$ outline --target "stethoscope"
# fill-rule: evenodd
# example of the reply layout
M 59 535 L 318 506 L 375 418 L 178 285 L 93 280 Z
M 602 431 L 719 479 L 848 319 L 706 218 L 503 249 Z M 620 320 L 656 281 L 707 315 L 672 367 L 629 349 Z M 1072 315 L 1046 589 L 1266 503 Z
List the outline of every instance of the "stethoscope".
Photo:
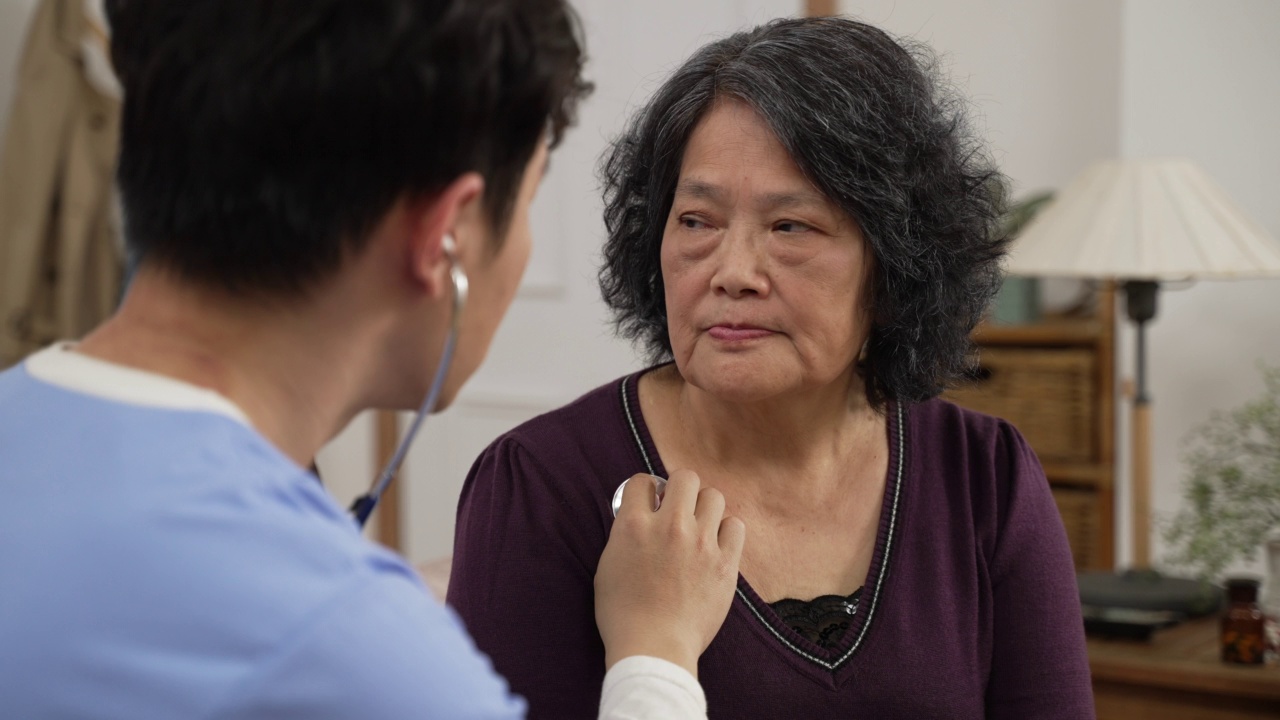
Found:
M 394 454 L 372 485 L 369 491 L 355 499 L 349 509 L 359 527 L 363 528 L 367 520 L 396 475 L 414 438 L 425 420 L 436 408 L 442 388 L 454 355 L 461 313 L 468 294 L 468 280 L 456 257 L 456 244 L 452 235 L 445 235 L 443 241 L 443 251 L 450 263 L 453 303 L 450 326 L 440 361 L 428 393 L 417 414 Z
M 435 409 L 455 351 L 460 316 L 468 294 L 468 279 L 456 258 L 456 245 L 452 235 L 445 235 L 443 245 L 444 253 L 450 262 L 453 302 L 450 327 L 440 361 L 428 393 L 417 414 L 394 454 L 368 491 L 354 500 L 349 509 L 358 526 L 362 529 L 401 466 L 409 448 L 425 420 Z M 651 475 L 656 489 L 654 511 L 658 509 L 665 491 L 666 479 Z M 617 488 L 612 499 L 611 509 L 615 518 L 620 510 L 623 492 L 628 481 L 624 481 Z

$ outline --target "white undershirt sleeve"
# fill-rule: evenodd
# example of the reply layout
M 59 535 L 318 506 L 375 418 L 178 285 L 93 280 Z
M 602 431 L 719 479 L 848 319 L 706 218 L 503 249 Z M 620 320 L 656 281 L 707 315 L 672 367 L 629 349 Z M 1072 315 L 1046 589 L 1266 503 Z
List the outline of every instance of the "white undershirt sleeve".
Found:
M 619 661 L 609 670 L 604 679 L 598 720 L 706 720 L 706 702 L 704 693 L 698 681 L 685 669 L 669 661 L 647 656 L 632 656 Z

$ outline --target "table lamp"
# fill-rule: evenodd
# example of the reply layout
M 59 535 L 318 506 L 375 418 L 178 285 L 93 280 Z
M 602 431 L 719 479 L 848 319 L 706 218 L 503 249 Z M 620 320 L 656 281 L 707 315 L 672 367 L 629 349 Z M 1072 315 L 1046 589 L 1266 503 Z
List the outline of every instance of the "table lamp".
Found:
M 1087 168 L 1023 229 L 1012 246 L 1006 269 L 1010 275 L 1072 277 L 1115 280 L 1123 291 L 1128 316 L 1136 324 L 1136 392 L 1133 397 L 1131 451 L 1132 566 L 1144 569 L 1150 567 L 1151 399 L 1147 388 L 1145 327 L 1156 316 L 1158 285 L 1163 281 L 1280 277 L 1280 244 L 1256 223 L 1251 221 L 1194 163 L 1184 159 L 1107 160 Z

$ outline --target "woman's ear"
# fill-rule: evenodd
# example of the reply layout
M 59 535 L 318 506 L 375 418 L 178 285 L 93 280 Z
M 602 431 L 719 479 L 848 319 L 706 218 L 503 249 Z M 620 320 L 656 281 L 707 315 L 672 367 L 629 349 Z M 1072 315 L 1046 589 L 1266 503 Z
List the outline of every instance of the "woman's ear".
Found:
M 438 193 L 411 206 L 410 235 L 407 248 L 409 265 L 413 279 L 430 295 L 435 297 L 449 291 L 449 263 L 459 261 L 446 255 L 444 236 L 451 236 L 457 241 L 464 237 L 469 238 L 476 233 L 481 218 L 484 181 L 478 173 L 471 172 L 460 176 Z

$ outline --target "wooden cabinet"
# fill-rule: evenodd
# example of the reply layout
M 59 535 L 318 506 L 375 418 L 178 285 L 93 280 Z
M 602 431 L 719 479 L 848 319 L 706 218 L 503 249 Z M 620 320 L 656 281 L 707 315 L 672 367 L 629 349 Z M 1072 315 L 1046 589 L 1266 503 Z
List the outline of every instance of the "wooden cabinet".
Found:
M 1016 326 L 987 324 L 978 328 L 974 336 L 979 349 L 979 366 L 972 379 L 945 395 L 959 404 L 1009 420 L 1023 433 L 1041 460 L 1064 521 L 1078 570 L 1114 568 L 1114 395 L 1115 291 L 1109 283 L 1097 288 L 1093 312 L 1083 316 L 1048 317 L 1036 324 Z

